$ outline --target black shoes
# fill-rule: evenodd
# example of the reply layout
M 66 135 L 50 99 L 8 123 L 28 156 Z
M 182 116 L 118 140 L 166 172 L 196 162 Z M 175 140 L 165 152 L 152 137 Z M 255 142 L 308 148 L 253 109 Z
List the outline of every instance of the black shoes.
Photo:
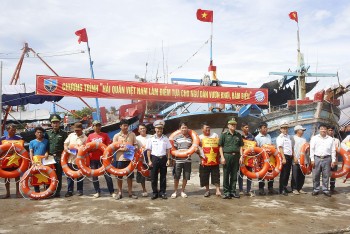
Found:
M 71 192 L 67 192 L 65 195 L 65 197 L 69 197 L 73 196 L 73 193 Z
M 320 193 L 319 192 L 313 191 L 312 194 L 312 196 L 316 196 Z
M 288 193 L 284 190 L 281 192 L 280 193 L 281 195 L 288 196 Z
M 153 194 L 151 198 L 151 200 L 154 200 L 158 198 L 158 194 Z
M 240 198 L 240 195 L 237 193 L 233 193 L 229 195 L 231 196 L 229 197 L 234 198 Z
M 332 197 L 331 196 L 330 192 L 324 192 L 324 195 L 328 197 Z
M 224 194 L 222 197 L 222 199 L 231 199 L 231 196 L 227 194 Z
M 83 194 L 83 192 L 82 191 L 78 191 L 77 194 L 77 196 L 82 196 Z
M 165 200 L 166 198 L 167 200 L 167 195 L 166 194 L 162 194 L 160 197 Z
M 265 193 L 264 189 L 259 189 L 258 195 L 259 194 L 261 196 L 265 196 L 266 195 L 266 191 Z

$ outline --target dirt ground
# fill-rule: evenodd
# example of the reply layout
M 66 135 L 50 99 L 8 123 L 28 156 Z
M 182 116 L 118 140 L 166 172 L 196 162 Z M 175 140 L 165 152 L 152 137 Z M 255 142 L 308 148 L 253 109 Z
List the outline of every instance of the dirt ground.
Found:
M 316 197 L 311 196 L 312 186 L 311 176 L 307 177 L 305 189 L 309 194 L 284 196 L 280 195 L 248 197 L 244 196 L 239 199 L 225 200 L 213 195 L 208 198 L 203 198 L 204 190 L 199 187 L 199 181 L 197 165 L 193 163 L 193 172 L 187 187 L 188 198 L 180 198 L 163 200 L 159 199 L 151 200 L 150 197 L 136 199 L 124 198 L 118 201 L 109 196 L 104 179 L 100 177 L 102 192 L 102 197 L 96 199 L 92 198 L 93 190 L 92 182 L 85 178 L 84 185 L 84 193 L 82 197 L 75 196 L 68 198 L 63 197 L 67 189 L 65 177 L 60 198 L 42 200 L 38 201 L 15 198 L 14 184 L 11 184 L 11 199 L 0 199 L 0 233 L 138 233 L 276 233 L 350 233 L 350 186 L 348 181 L 345 185 L 340 178 L 337 182 L 337 189 L 339 193 L 329 198 L 321 194 Z M 168 197 L 173 193 L 173 182 L 168 169 Z M 141 194 L 141 185 L 134 183 L 133 187 L 136 194 Z M 3 183 L 0 187 L 1 196 L 6 192 Z M 253 184 L 253 189 L 258 190 L 258 184 L 255 180 Z M 146 182 L 147 190 L 151 191 L 150 182 Z M 279 183 L 275 181 L 275 189 Z M 116 182 L 114 178 L 114 185 L 116 188 Z M 213 188 L 211 194 L 215 193 Z M 127 195 L 126 190 L 123 195 Z

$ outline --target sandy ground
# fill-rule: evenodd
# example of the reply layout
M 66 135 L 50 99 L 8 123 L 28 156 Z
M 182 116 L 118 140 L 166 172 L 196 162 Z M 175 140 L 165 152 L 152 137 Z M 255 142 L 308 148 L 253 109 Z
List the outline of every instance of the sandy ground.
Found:
M 150 197 L 136 199 L 124 198 L 118 201 L 109 196 L 104 179 L 100 177 L 102 192 L 102 197 L 95 199 L 91 197 L 94 192 L 91 181 L 85 179 L 84 184 L 84 193 L 82 197 L 75 196 L 68 198 L 63 197 L 67 189 L 65 177 L 61 198 L 49 199 L 38 201 L 14 198 L 14 183 L 11 187 L 12 198 L 0 200 L 0 233 L 131 233 L 267 233 L 350 233 L 350 185 L 342 183 L 341 178 L 337 182 L 337 189 L 339 193 L 329 198 L 321 194 L 316 197 L 311 196 L 312 185 L 311 176 L 307 177 L 305 189 L 309 194 L 284 196 L 280 195 L 250 197 L 244 196 L 239 199 L 224 200 L 213 195 L 208 198 L 203 198 L 204 190 L 199 187 L 199 181 L 197 165 L 193 163 L 193 173 L 187 187 L 188 197 L 164 200 L 151 200 Z M 173 182 L 168 169 L 168 197 L 173 191 Z M 135 192 L 139 194 L 141 190 L 141 185 L 134 183 L 133 187 Z M 253 182 L 253 189 L 258 190 L 258 182 Z M 4 184 L 0 188 L 0 195 L 5 193 Z M 150 182 L 146 182 L 147 189 L 151 191 Z M 278 182 L 274 181 L 277 189 Z M 214 188 L 211 193 L 215 193 Z

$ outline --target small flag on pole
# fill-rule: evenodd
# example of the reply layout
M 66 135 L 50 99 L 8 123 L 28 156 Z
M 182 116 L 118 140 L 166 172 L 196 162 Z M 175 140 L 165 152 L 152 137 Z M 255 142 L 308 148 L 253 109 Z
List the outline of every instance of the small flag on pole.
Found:
M 206 10 L 198 9 L 196 15 L 198 20 L 205 22 L 213 22 L 213 11 L 209 10 Z
M 79 37 L 78 40 L 79 45 L 81 42 L 88 42 L 88 38 L 86 30 L 86 28 L 83 28 L 83 29 L 76 31 L 75 34 Z
M 290 19 L 296 21 L 298 24 L 298 16 L 296 11 L 292 11 L 294 12 L 290 12 L 289 15 Z

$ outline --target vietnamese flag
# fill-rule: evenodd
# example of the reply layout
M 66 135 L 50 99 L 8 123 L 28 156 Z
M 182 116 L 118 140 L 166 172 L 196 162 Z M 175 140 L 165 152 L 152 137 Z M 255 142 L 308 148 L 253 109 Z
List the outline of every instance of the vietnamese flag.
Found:
M 289 15 L 290 19 L 296 21 L 298 24 L 298 16 L 296 11 L 292 11 L 294 12 L 290 12 Z
M 206 10 L 198 9 L 196 15 L 198 20 L 205 22 L 213 22 L 213 11 L 209 10 Z
M 83 29 L 76 31 L 75 34 L 79 37 L 78 41 L 79 45 L 81 42 L 88 42 L 88 38 L 86 30 L 86 28 L 83 28 Z

